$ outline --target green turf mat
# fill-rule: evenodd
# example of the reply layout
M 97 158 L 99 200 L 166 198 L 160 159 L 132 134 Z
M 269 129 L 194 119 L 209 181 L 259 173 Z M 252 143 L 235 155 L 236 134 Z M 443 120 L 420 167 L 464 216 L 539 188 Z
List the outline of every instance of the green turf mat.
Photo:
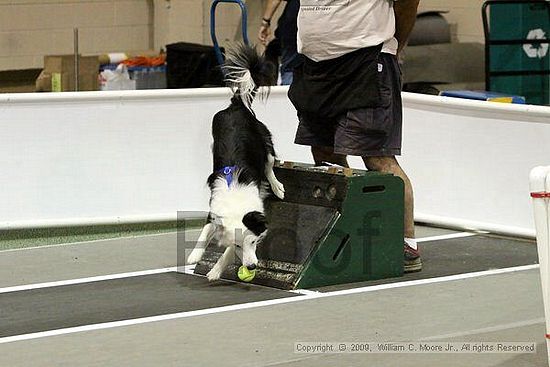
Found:
M 184 221 L 171 221 L 142 223 L 120 224 L 88 226 L 61 227 L 51 228 L 37 228 L 6 230 L 0 230 L 0 251 L 5 250 L 30 247 L 58 244 L 83 242 L 106 239 L 147 235 L 174 232 L 179 230 L 199 228 L 205 223 L 204 219 L 188 219 Z

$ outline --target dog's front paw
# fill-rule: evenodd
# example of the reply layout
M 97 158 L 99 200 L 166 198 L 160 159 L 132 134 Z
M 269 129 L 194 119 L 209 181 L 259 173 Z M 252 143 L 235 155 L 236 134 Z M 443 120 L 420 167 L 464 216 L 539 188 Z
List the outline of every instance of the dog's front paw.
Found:
M 283 184 L 277 180 L 275 180 L 271 185 L 271 187 L 275 195 L 280 199 L 284 199 L 285 190 Z
M 202 249 L 194 249 L 188 257 L 187 260 L 187 264 L 194 264 L 198 263 L 201 259 L 204 253 L 204 250 Z
M 207 278 L 209 281 L 213 281 L 217 280 L 221 277 L 223 270 L 221 267 L 215 265 L 207 274 Z

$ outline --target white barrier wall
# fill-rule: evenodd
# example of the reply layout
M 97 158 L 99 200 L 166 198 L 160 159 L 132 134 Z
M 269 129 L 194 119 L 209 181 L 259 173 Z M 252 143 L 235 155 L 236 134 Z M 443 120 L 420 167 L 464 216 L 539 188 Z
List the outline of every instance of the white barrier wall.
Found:
M 414 186 L 416 199 L 415 218 L 427 222 L 529 236 L 535 235 L 528 180 L 530 169 L 536 166 L 550 164 L 550 107 L 515 105 L 404 93 L 405 110 L 404 141 L 402 164 L 409 174 Z
M 225 89 L 202 89 L 198 90 L 181 90 L 1 95 L 0 103 L 0 228 L 12 228 L 74 224 L 175 219 L 177 211 L 207 210 L 208 194 L 204 181 L 211 170 L 210 142 L 210 122 L 214 113 L 229 103 L 229 92 Z M 416 217 L 421 220 L 443 224 L 495 230 L 532 236 L 534 231 L 528 191 L 528 173 L 533 166 L 548 164 L 550 155 L 550 108 L 489 103 L 404 93 L 405 113 L 403 156 L 400 160 L 412 179 L 416 197 Z M 255 103 L 257 114 L 272 130 L 280 159 L 310 162 L 309 149 L 292 144 L 296 123 L 296 113 L 286 96 L 286 87 L 275 87 L 267 104 Z M 352 165 L 361 167 L 359 159 L 353 158 Z
M 178 210 L 207 210 L 208 195 L 204 182 L 211 167 L 210 148 L 210 120 L 214 111 L 226 105 L 230 94 L 227 90 L 220 89 L 211 91 L 102 92 L 24 95 L 6 95 L 0 103 L 0 203 L 0 220 L 4 228 L 91 223 L 107 223 L 120 221 L 161 220 L 175 218 Z

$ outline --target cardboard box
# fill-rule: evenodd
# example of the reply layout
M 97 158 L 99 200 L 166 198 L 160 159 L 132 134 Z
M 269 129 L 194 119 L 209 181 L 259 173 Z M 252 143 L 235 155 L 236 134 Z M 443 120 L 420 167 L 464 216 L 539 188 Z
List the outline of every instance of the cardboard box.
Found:
M 37 77 L 40 73 L 42 69 L 25 69 L 21 70 L 8 70 L 0 71 L 0 93 L 27 93 L 35 91 L 35 81 Z
M 50 55 L 44 57 L 44 70 L 38 78 L 36 82 L 36 91 L 51 91 L 56 92 L 71 91 L 75 91 L 75 74 L 74 55 Z M 79 91 L 94 91 L 98 89 L 99 60 L 97 56 L 79 56 Z

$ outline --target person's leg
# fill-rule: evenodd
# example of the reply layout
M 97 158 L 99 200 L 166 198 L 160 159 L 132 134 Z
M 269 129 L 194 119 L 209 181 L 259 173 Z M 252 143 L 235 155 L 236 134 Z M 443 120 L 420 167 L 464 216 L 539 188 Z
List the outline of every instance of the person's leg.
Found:
M 319 166 L 326 164 L 324 162 L 336 164 L 347 167 L 346 155 L 334 153 L 334 132 L 336 122 L 332 119 L 321 118 L 312 114 L 302 113 L 298 115 L 299 119 L 299 123 L 294 142 L 300 145 L 306 145 L 310 147 L 315 164 Z
M 367 156 L 362 158 L 368 169 L 386 173 L 390 173 L 401 178 L 404 183 L 404 239 L 405 243 L 404 250 L 404 269 L 405 273 L 414 272 L 422 270 L 422 263 L 415 239 L 414 216 L 414 199 L 412 186 L 408 177 L 399 164 L 394 156 L 381 157 L 373 156 Z
M 320 166 L 325 164 L 326 162 L 339 165 L 344 167 L 348 167 L 348 163 L 347 160 L 346 155 L 338 154 L 334 153 L 334 149 L 332 147 L 322 146 L 312 146 L 311 149 L 315 164 L 315 165 Z
M 414 199 L 412 185 L 408 177 L 399 164 L 395 157 L 363 157 L 363 161 L 368 169 L 385 173 L 390 173 L 401 178 L 404 183 L 404 236 L 407 238 L 415 238 L 414 215 Z

